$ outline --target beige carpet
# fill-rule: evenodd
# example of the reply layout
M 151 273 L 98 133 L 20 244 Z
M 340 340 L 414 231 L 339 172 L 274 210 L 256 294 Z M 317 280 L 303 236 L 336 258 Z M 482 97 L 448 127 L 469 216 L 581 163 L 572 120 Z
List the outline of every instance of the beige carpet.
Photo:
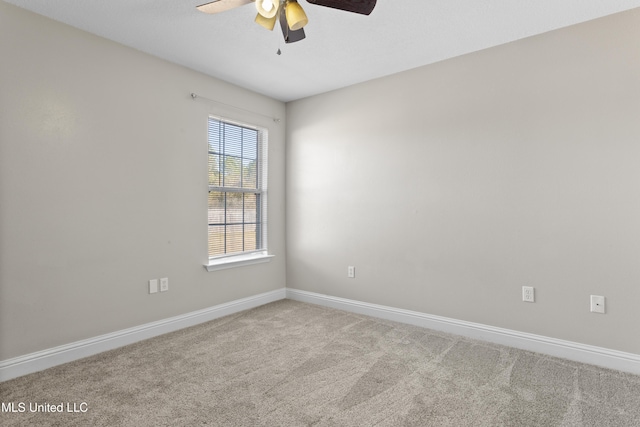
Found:
M 0 397 L 3 404 L 12 403 L 17 411 L 24 404 L 24 412 L 0 414 L 1 426 L 420 426 L 640 426 L 640 377 L 400 324 L 284 299 L 261 307 L 0 384 Z M 30 412 L 58 406 L 79 412 Z

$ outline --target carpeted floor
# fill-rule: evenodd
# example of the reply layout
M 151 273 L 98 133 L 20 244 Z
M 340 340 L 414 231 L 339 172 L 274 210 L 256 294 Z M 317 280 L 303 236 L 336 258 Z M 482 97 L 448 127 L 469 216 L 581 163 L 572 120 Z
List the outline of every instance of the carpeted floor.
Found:
M 0 399 L 5 410 L 0 416 L 1 426 L 438 426 L 640 426 L 640 377 L 414 327 L 289 300 L 284 300 L 0 384 Z M 25 412 L 7 413 L 9 403 Z M 42 412 L 61 405 L 64 412 Z

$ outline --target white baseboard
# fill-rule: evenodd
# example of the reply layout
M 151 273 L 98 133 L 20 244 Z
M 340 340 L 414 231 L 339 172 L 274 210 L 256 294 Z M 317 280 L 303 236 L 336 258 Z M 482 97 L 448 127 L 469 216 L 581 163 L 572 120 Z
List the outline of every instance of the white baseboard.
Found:
M 0 361 L 0 382 L 42 370 L 126 345 L 195 325 L 286 298 L 334 308 L 464 336 L 553 356 L 636 374 L 640 374 L 640 355 L 629 353 L 495 327 L 412 311 L 287 288 L 277 290 L 237 300 L 155 322 L 150 323 L 14 358 Z
M 588 345 L 506 329 L 411 311 L 346 299 L 310 292 L 287 288 L 286 297 L 290 299 L 329 307 L 351 312 L 427 328 L 535 352 L 571 360 L 635 374 L 640 374 L 640 355 Z
M 0 362 L 0 382 L 35 372 L 140 341 L 212 320 L 282 299 L 286 298 L 286 289 L 282 288 L 277 290 L 237 300 L 166 319 L 76 342 L 6 360 Z

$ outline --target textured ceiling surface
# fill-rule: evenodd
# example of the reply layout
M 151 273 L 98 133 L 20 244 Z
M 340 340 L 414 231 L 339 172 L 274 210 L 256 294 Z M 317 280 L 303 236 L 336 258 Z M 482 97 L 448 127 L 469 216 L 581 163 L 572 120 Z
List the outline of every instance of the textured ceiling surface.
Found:
M 208 15 L 197 11 L 196 6 L 207 0 L 4 0 L 10 3 L 139 50 L 283 101 L 294 100 L 439 61 L 633 8 L 640 7 L 640 0 L 379 0 L 371 15 L 365 16 L 310 4 L 303 0 L 299 2 L 306 12 L 310 22 L 305 28 L 307 39 L 286 45 L 278 26 L 271 32 L 254 23 L 256 12 L 254 4 L 249 4 L 215 15 Z

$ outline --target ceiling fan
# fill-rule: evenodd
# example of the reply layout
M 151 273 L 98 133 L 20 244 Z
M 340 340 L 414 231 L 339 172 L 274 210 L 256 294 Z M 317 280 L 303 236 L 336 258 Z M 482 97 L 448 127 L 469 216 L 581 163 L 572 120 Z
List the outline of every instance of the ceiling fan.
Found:
M 256 23 L 271 31 L 275 27 L 275 22 L 279 19 L 284 38 L 286 43 L 292 43 L 304 39 L 305 35 L 303 27 L 308 23 L 308 19 L 304 11 L 296 0 L 215 0 L 196 7 L 199 11 L 210 14 L 215 14 L 254 2 L 257 10 Z M 377 0 L 307 0 L 308 3 L 360 14 L 368 15 L 373 11 Z

